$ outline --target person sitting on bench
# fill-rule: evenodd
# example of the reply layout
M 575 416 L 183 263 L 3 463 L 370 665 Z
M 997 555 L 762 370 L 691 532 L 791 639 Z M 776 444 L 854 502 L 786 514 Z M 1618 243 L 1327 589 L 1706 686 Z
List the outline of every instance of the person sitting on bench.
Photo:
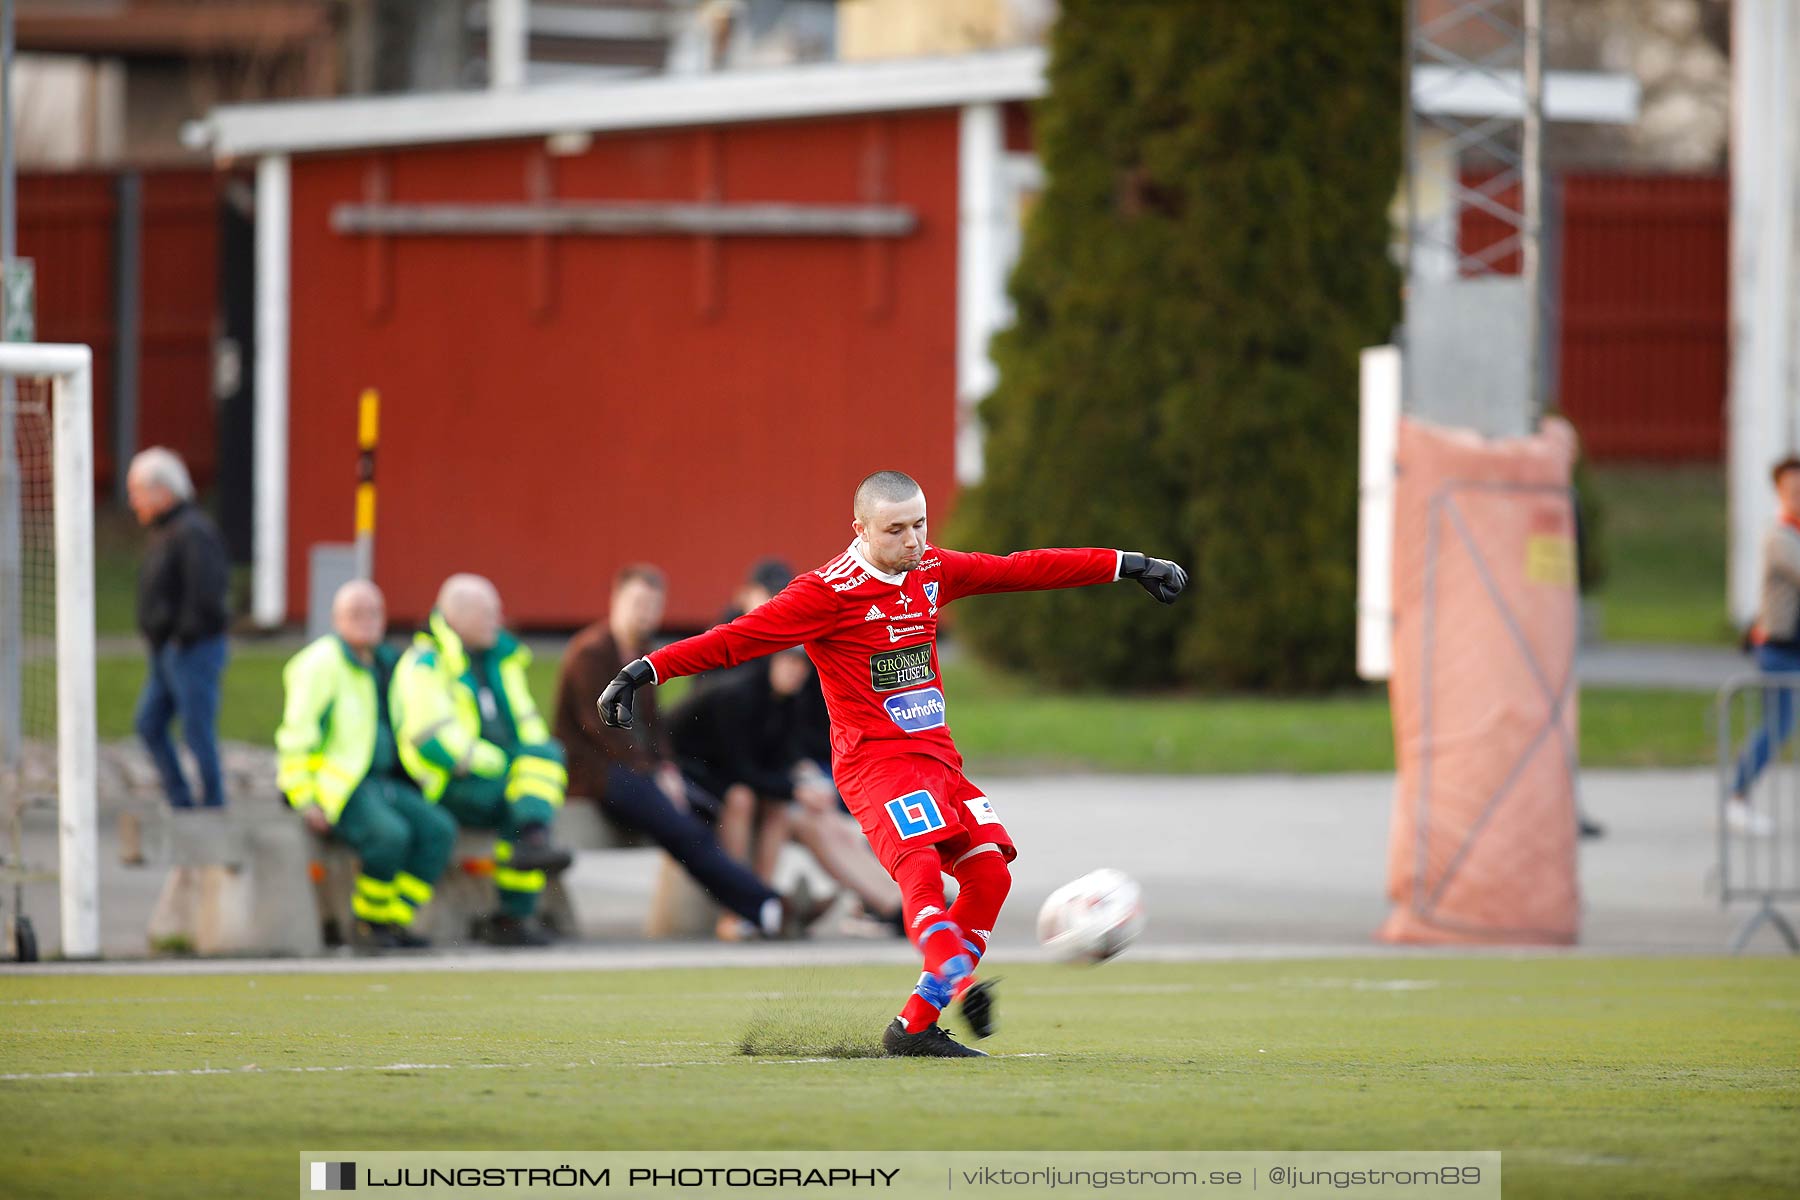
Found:
M 447 812 L 427 802 L 401 766 L 389 711 L 389 688 L 398 654 L 383 641 L 386 629 L 383 595 L 374 584 L 360 579 L 340 586 L 332 601 L 333 633 L 315 640 L 295 655 L 284 667 L 285 711 L 277 735 L 279 788 L 313 833 L 347 844 L 362 860 L 352 898 L 357 943 L 372 949 L 415 948 L 428 944 L 411 929 L 418 910 L 428 903 L 452 853 L 457 827 Z

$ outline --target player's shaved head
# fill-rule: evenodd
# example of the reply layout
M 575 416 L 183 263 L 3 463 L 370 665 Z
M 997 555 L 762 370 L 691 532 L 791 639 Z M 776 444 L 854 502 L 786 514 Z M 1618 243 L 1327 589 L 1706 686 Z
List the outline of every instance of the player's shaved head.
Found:
M 852 526 L 867 561 L 879 571 L 893 573 L 914 569 L 921 563 L 926 546 L 926 500 L 918 483 L 904 472 L 885 470 L 869 475 L 859 484 L 853 502 L 854 516 Z
M 873 518 L 875 505 L 904 502 L 923 492 L 920 486 L 910 475 L 894 470 L 881 470 L 868 475 L 858 485 L 853 498 L 853 516 L 866 524 Z
M 484 650 L 492 646 L 498 634 L 500 623 L 500 596 L 494 584 L 485 577 L 470 573 L 457 573 L 446 579 L 440 589 L 435 605 L 451 629 L 472 650 Z

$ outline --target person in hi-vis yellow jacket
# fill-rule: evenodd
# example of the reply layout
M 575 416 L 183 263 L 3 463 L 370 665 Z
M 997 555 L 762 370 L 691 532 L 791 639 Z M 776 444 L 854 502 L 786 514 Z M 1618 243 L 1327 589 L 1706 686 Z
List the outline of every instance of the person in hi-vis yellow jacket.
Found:
M 400 759 L 425 796 L 465 826 L 496 831 L 494 877 L 501 909 L 479 925 L 483 938 L 498 945 L 542 945 L 549 935 L 531 920 L 545 886 L 546 872 L 566 868 L 572 856 L 551 844 L 549 829 L 565 797 L 567 778 L 562 747 L 552 737 L 527 687 L 530 650 L 502 628 L 500 598 L 492 583 L 479 575 L 457 574 L 445 581 L 427 625 L 401 657 L 394 678 L 394 711 Z
M 402 766 L 391 717 L 389 687 L 398 654 L 382 641 L 386 628 L 383 595 L 371 582 L 359 580 L 344 584 L 333 597 L 331 633 L 305 646 L 284 667 L 285 711 L 277 736 L 279 788 L 315 833 L 342 841 L 356 851 L 362 862 L 352 899 L 359 942 L 373 948 L 415 948 L 427 943 L 410 929 L 417 911 L 427 903 L 451 856 L 457 826 L 448 814 L 427 802 Z

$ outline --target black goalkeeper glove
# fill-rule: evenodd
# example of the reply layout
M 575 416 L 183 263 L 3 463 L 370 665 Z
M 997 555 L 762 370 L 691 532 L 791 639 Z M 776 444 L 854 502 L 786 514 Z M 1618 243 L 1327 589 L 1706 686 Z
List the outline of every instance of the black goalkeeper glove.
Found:
M 606 687 L 596 702 L 602 720 L 605 725 L 629 730 L 633 723 L 633 696 L 637 688 L 656 681 L 655 671 L 644 657 L 627 664 Z
M 1132 552 L 1122 552 L 1119 577 L 1135 579 L 1152 596 L 1163 604 L 1172 604 L 1186 586 L 1188 577 L 1184 569 L 1173 561 L 1159 559 Z

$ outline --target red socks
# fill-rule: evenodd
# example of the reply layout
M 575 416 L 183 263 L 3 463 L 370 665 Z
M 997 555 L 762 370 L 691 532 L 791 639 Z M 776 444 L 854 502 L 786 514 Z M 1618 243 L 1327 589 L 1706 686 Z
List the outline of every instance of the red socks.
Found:
M 909 917 L 909 936 L 922 953 L 925 968 L 915 989 L 899 1014 L 908 1032 L 917 1032 L 932 1023 L 950 998 L 953 984 L 971 972 L 973 964 L 965 952 L 960 930 L 945 914 L 940 864 L 935 848 L 926 847 L 906 855 L 896 863 L 894 876 L 901 889 L 904 908 Z
M 977 961 L 985 953 L 991 932 L 1010 889 L 1011 879 L 1007 861 L 998 849 L 979 853 L 954 865 L 950 871 L 960 885 L 959 895 L 947 914 L 963 931 L 967 948 Z
M 986 950 L 993 925 L 1011 885 L 1005 857 L 996 850 L 975 855 L 950 868 L 960 885 L 959 896 L 948 912 L 944 912 L 940 861 L 934 850 L 923 850 L 906 855 L 896 864 L 895 877 L 901 888 L 911 936 L 924 958 L 924 973 L 899 1015 L 908 1033 L 915 1033 L 934 1022 L 941 1011 L 974 981 L 974 967 Z

